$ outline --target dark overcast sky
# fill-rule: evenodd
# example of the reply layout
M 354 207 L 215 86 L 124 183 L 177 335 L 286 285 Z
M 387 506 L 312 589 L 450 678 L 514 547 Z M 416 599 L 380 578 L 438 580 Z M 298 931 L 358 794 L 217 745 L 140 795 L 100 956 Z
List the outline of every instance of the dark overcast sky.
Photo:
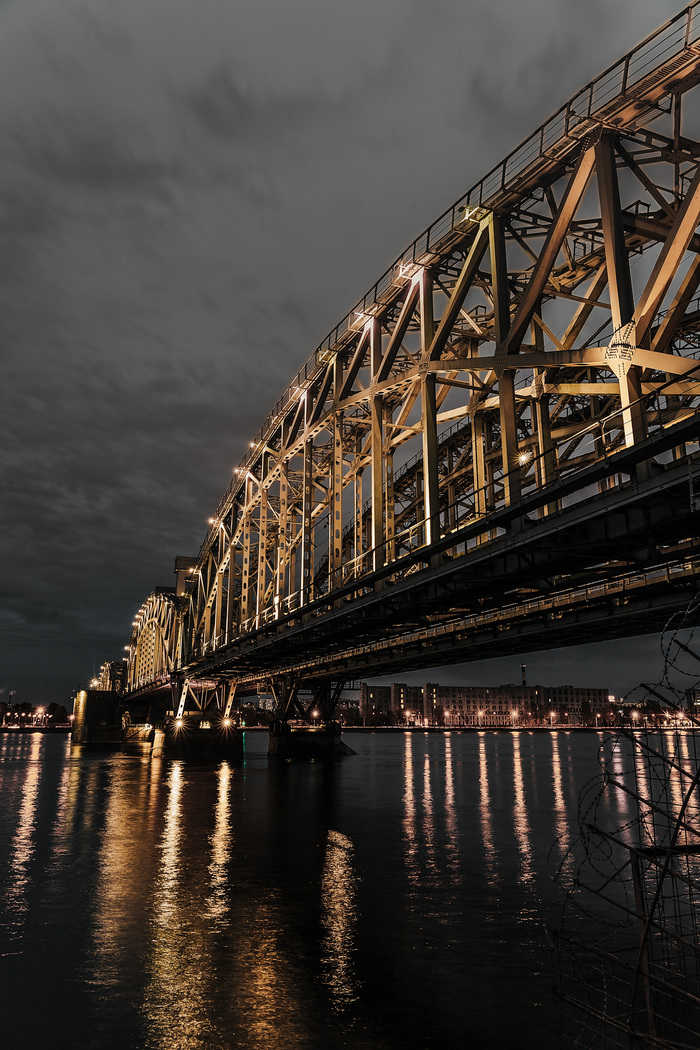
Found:
M 154 585 L 171 585 L 174 556 L 197 553 L 210 516 L 250 438 L 296 369 L 413 237 L 583 84 L 680 8 L 662 0 L 183 0 L 0 0 L 0 345 L 2 349 L 2 582 L 0 687 L 16 690 L 16 699 L 67 701 L 104 660 L 121 657 L 133 614 Z M 528 657 L 531 681 L 575 681 L 622 690 L 658 667 L 657 649 L 647 640 Z M 442 681 L 518 681 L 519 658 L 442 673 Z

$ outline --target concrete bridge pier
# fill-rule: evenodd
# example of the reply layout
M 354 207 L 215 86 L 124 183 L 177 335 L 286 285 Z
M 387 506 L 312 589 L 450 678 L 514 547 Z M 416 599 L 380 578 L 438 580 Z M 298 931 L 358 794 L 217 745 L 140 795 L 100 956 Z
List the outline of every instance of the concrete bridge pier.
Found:
M 276 719 L 270 724 L 268 754 L 285 758 L 333 758 L 340 755 L 355 753 L 342 741 L 340 724 L 335 720 L 335 709 L 342 690 L 343 682 L 318 681 L 311 685 L 312 698 L 310 703 L 302 702 L 299 693 L 301 683 L 299 679 L 288 678 L 270 682 L 276 701 Z
M 292 725 L 286 721 L 277 720 L 270 725 L 268 755 L 283 758 L 311 758 L 330 759 L 355 752 L 343 742 L 340 723 L 333 721 L 316 725 Z

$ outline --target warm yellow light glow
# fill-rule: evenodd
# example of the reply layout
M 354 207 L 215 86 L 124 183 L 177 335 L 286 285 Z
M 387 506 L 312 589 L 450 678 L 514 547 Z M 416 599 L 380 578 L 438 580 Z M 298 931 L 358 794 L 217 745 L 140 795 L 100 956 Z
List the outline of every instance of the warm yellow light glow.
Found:
M 178 729 L 182 728 L 183 722 L 182 718 L 177 718 L 175 722 L 175 727 Z
M 226 717 L 228 718 L 224 718 L 223 723 L 224 727 L 228 728 L 230 726 L 231 722 L 230 718 Z
M 518 453 L 518 464 L 523 465 L 528 462 L 531 456 L 530 452 L 525 451 Z

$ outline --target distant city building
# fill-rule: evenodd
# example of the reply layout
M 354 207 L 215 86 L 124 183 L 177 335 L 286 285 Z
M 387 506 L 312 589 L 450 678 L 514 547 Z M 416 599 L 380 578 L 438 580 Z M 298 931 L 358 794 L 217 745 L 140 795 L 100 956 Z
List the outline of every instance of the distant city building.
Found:
M 592 689 L 565 685 L 552 687 L 537 685 L 533 686 L 508 684 L 496 687 L 474 686 L 445 686 L 433 683 L 416 686 L 399 683 L 379 686 L 362 683 L 360 690 L 360 715 L 366 724 L 385 724 L 389 721 L 411 725 L 493 726 L 549 724 L 595 724 L 596 720 L 604 720 L 611 706 L 607 688 Z
M 692 716 L 700 717 L 700 688 L 689 688 L 685 694 L 685 701 L 687 713 Z

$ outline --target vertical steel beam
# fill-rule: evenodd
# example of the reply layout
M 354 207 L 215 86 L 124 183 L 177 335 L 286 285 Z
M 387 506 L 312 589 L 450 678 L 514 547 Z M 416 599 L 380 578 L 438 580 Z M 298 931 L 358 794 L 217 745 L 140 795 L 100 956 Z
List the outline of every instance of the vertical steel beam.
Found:
M 251 562 L 251 518 L 252 484 L 251 478 L 247 477 L 245 483 L 245 501 L 243 511 L 242 540 L 241 598 L 241 623 L 247 621 L 251 614 Z
M 517 457 L 518 453 L 517 421 L 515 395 L 515 374 L 513 370 L 502 371 L 499 380 L 499 405 L 504 496 L 506 504 L 518 499 L 520 492 L 520 477 Z M 510 296 L 507 281 L 507 266 L 505 240 L 505 222 L 501 216 L 494 214 L 489 227 L 490 235 L 490 253 L 492 292 L 494 311 L 494 335 L 497 347 L 503 343 L 510 324 Z M 517 352 L 520 346 L 514 345 L 512 351 Z
M 632 319 L 634 308 L 633 292 L 621 213 L 620 197 L 613 146 L 613 136 L 607 133 L 602 135 L 595 147 L 597 179 L 605 250 L 606 264 L 614 330 L 618 329 Z
M 394 480 L 394 468 L 393 464 L 394 456 L 393 448 L 389 445 L 385 451 L 385 495 L 384 499 L 385 533 L 387 560 L 392 561 L 395 555 L 394 537 L 395 533 L 395 503 Z M 385 406 L 384 413 L 384 421 L 386 429 L 391 424 L 393 416 L 391 406 Z
M 427 361 L 430 357 L 430 353 L 435 333 L 433 294 L 433 274 L 425 268 L 421 271 L 419 287 L 420 311 L 420 355 L 422 361 Z
M 300 604 L 304 605 L 311 600 L 312 582 L 312 537 L 313 533 L 312 510 L 313 484 L 313 439 L 308 439 L 304 442 L 303 451 L 303 456 L 301 541 L 300 548 Z
M 224 573 L 217 568 L 214 604 L 213 640 L 215 647 L 221 644 L 221 640 L 223 617 L 223 585 Z
M 276 555 L 276 570 L 274 603 L 275 607 L 275 617 L 279 618 L 281 611 L 281 605 L 285 595 L 285 584 L 289 554 L 289 524 L 288 501 L 289 492 L 288 473 L 288 462 L 285 458 L 280 466 L 278 539 Z
M 425 532 L 425 543 L 429 545 L 439 539 L 440 533 L 439 504 L 439 489 L 437 437 L 436 381 L 434 373 L 421 375 L 422 452 L 423 458 L 423 485 Z
M 427 371 L 427 367 L 435 334 L 433 295 L 433 275 L 427 268 L 421 272 L 420 287 L 420 356 L 426 370 L 422 372 L 420 381 L 423 470 L 423 491 L 425 534 L 425 543 L 430 544 L 439 537 L 439 491 L 437 441 L 437 416 L 435 375 Z
M 354 483 L 354 544 L 355 572 L 357 576 L 363 572 L 363 534 L 362 511 L 363 495 L 362 472 L 356 468 Z
M 537 487 L 544 487 L 556 481 L 556 454 L 551 435 L 551 426 L 549 406 L 549 398 L 543 389 L 543 380 L 546 370 L 534 369 L 533 374 L 533 385 L 536 391 L 536 397 L 531 400 L 532 423 L 537 439 Z M 532 329 L 533 343 L 538 351 L 544 352 L 544 334 L 540 325 L 533 322 Z M 552 513 L 556 510 L 556 504 L 548 504 L 542 508 L 542 517 Z
M 473 485 L 474 499 L 474 515 L 483 516 L 486 512 L 486 476 L 484 434 L 484 422 L 483 413 L 475 407 L 470 407 Z
M 343 480 L 342 413 L 336 411 L 333 416 L 332 427 L 332 434 L 333 446 L 329 492 L 330 501 L 329 514 L 329 587 L 331 591 L 342 583 L 341 575 L 342 559 L 342 502 Z
M 236 616 L 237 604 L 235 598 L 236 566 L 236 549 L 233 538 L 235 534 L 237 525 L 237 505 L 231 509 L 230 536 L 228 549 L 227 596 L 226 624 L 225 639 L 227 643 L 232 639 L 236 622 Z
M 375 570 L 384 564 L 385 556 L 384 543 L 385 539 L 384 528 L 384 452 L 383 401 L 381 396 L 375 392 L 371 398 L 371 476 L 372 480 L 371 495 L 371 539 L 373 567 Z M 378 319 L 373 317 L 370 328 L 370 367 L 372 384 L 376 387 L 376 380 L 381 368 L 381 332 Z
M 256 626 L 259 626 L 264 609 L 267 572 L 267 542 L 268 520 L 268 490 L 262 483 L 259 500 L 258 547 L 258 557 L 256 591 Z M 265 456 L 261 465 L 261 476 L 265 477 Z
M 384 564 L 384 518 L 383 453 L 383 405 L 381 395 L 376 394 L 372 397 L 371 406 L 371 478 L 372 482 L 371 493 L 371 532 L 372 566 L 375 570 Z

